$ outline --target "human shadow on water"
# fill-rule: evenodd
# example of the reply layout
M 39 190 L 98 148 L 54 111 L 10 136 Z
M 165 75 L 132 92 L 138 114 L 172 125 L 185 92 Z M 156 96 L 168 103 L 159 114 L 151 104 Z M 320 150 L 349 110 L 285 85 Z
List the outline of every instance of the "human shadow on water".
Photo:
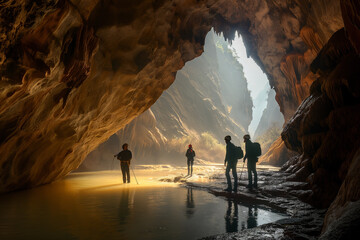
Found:
M 238 204 L 235 202 L 229 199 L 228 202 L 228 206 L 225 217 L 225 224 L 226 232 L 228 233 L 233 232 L 237 232 L 238 230 Z M 233 212 L 232 210 L 233 207 Z
M 190 187 L 188 187 L 187 190 L 186 208 L 186 215 L 188 218 L 192 217 L 195 212 L 195 205 L 193 195 L 193 189 Z

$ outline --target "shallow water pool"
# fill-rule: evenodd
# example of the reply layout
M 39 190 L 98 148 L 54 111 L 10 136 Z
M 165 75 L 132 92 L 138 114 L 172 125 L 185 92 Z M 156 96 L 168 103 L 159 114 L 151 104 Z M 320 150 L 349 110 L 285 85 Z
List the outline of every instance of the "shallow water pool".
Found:
M 160 183 L 138 176 L 139 184 L 121 184 L 119 174 L 110 171 L 106 172 L 78 173 L 71 174 L 63 180 L 45 186 L 30 190 L 11 193 L 0 196 L 0 239 L 196 239 L 207 236 L 229 232 L 239 231 L 281 219 L 286 216 L 252 206 L 242 206 L 230 201 L 215 196 L 205 191 L 182 187 L 172 183 Z

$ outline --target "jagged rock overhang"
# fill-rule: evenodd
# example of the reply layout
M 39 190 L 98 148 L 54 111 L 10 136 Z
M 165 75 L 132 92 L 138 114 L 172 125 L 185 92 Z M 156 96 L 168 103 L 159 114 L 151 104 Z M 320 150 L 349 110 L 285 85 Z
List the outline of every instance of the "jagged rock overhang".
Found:
M 176 72 L 188 61 L 202 54 L 205 36 L 212 27 L 229 39 L 233 38 L 236 31 L 242 34 L 249 53 L 267 74 L 277 93 L 277 100 L 286 119 L 290 117 L 306 94 L 313 77 L 309 75 L 308 66 L 319 48 L 335 31 L 342 27 L 342 21 L 337 1 L 317 1 L 310 5 L 300 2 L 291 3 L 267 0 L 253 1 L 134 1 L 130 3 L 121 1 L 69 1 L 61 0 L 44 2 L 8 1 L 1 3 L 1 61 L 1 98 L 0 117 L 1 141 L 0 146 L 1 192 L 30 187 L 48 183 L 67 174 L 78 166 L 91 150 L 152 105 L 161 94 L 174 80 Z

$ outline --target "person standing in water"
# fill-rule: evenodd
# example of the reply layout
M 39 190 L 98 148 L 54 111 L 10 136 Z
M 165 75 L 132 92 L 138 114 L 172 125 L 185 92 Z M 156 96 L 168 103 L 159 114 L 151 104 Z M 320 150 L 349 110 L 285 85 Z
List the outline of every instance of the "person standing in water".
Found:
M 192 145 L 190 144 L 188 147 L 187 151 L 186 152 L 187 161 L 188 169 L 188 175 L 192 176 L 193 170 L 193 164 L 195 155 L 195 151 L 192 149 Z M 190 169 L 191 167 L 191 171 L 190 173 Z
M 115 155 L 114 156 L 115 158 L 116 156 L 119 161 L 120 159 L 120 167 L 122 172 L 123 178 L 123 183 L 130 183 L 130 162 L 132 158 L 132 154 L 130 150 L 128 150 L 128 144 L 126 143 L 125 142 L 122 146 L 122 151 Z

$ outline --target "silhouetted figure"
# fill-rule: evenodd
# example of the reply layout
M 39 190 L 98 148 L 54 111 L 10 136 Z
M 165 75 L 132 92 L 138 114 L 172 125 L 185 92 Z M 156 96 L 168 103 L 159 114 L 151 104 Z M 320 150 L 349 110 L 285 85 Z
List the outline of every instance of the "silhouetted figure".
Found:
M 250 135 L 246 134 L 243 138 L 245 143 L 245 147 L 246 153 L 244 157 L 244 162 L 248 159 L 247 165 L 248 173 L 248 183 L 247 188 L 251 189 L 250 190 L 254 187 L 257 188 L 257 178 L 256 163 L 258 160 L 258 158 L 254 152 L 253 145 L 255 144 L 250 141 Z M 252 177 L 252 172 L 254 175 L 254 184 L 253 186 Z
M 238 204 L 230 200 L 228 200 L 228 206 L 225 217 L 225 223 L 226 231 L 227 233 L 234 232 L 238 232 Z M 234 211 L 232 214 L 232 205 L 234 205 Z
M 258 211 L 257 213 L 257 208 L 256 206 L 254 207 L 250 207 L 249 206 L 248 211 L 247 228 L 250 229 L 248 228 L 253 228 L 258 226 L 257 219 Z
M 188 169 L 188 175 L 192 175 L 193 171 L 193 164 L 195 155 L 195 151 L 192 149 L 192 145 L 190 144 L 188 147 L 188 148 L 186 152 L 187 161 Z
M 231 192 L 232 190 L 235 192 L 237 192 L 237 185 L 238 187 L 237 180 L 237 175 L 236 168 L 238 160 L 236 157 L 236 148 L 234 144 L 232 143 L 231 142 L 231 136 L 226 136 L 224 139 L 226 143 L 226 153 L 224 165 L 226 166 L 226 170 L 225 175 L 226 175 L 227 183 L 228 187 L 225 189 L 223 190 L 226 191 Z M 229 173 L 231 168 L 234 180 L 234 189 L 232 189 L 231 179 Z
M 187 196 L 186 207 L 187 207 L 186 211 L 186 215 L 189 217 L 190 217 L 194 214 L 195 210 L 195 205 L 193 197 L 193 192 L 191 187 L 190 186 L 187 190 Z
M 132 158 L 132 154 L 130 150 L 128 150 L 128 144 L 126 143 L 122 145 L 122 147 L 123 151 L 119 152 L 117 155 L 114 155 L 114 157 L 116 156 L 118 160 L 120 160 L 120 167 L 122 172 L 123 178 L 123 182 L 126 183 L 130 183 L 130 162 Z

